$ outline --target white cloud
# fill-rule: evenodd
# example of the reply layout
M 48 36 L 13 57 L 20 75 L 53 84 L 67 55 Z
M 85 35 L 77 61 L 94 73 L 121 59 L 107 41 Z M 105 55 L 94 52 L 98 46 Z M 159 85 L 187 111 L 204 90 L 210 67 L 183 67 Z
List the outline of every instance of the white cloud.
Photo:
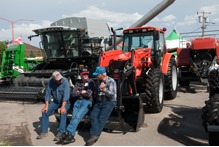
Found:
M 171 14 L 172 15 L 164 16 L 166 17 L 162 18 L 162 21 L 167 22 L 173 21 L 173 20 L 177 18 L 175 16 Z
M 215 5 L 206 6 L 199 9 L 201 10 L 198 11 L 207 12 L 211 12 L 212 15 L 217 15 L 219 12 L 219 5 L 217 4 Z
M 99 8 L 94 5 L 90 6 L 85 10 L 80 11 L 79 13 L 75 13 L 70 15 L 65 15 L 61 16 L 64 17 L 62 18 L 75 16 L 78 17 L 87 17 L 89 18 L 102 20 L 108 22 L 114 27 L 127 27 L 133 23 L 135 22 L 142 17 L 142 15 L 136 12 L 132 14 L 116 12 L 107 10 L 104 10 Z
M 195 15 L 191 15 L 189 16 L 185 16 L 183 20 L 184 21 L 179 21 L 175 24 L 178 26 L 185 26 L 192 25 L 197 23 L 197 16 Z
M 199 12 L 201 13 L 192 14 L 194 15 L 185 16 L 183 20 L 184 21 L 179 21 L 175 24 L 177 24 L 177 26 L 182 26 L 180 27 L 186 26 L 193 25 L 198 23 L 198 18 L 199 14 L 201 17 L 202 13 L 201 12 L 212 12 L 209 14 L 206 13 L 205 15 L 207 15 L 211 18 L 212 22 L 219 22 L 219 19 L 217 18 L 212 18 L 214 17 L 218 17 L 219 9 L 219 5 L 217 4 L 218 5 L 213 5 L 201 7 L 197 12 Z
M 161 20 L 157 17 L 154 18 L 150 21 L 155 22 L 159 22 Z

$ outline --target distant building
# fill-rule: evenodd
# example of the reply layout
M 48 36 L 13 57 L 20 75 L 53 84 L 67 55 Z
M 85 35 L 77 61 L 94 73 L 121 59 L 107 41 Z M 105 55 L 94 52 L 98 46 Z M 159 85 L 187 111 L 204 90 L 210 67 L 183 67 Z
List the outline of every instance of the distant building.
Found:
M 39 48 L 31 45 L 24 42 L 25 46 L 25 50 L 26 56 L 31 57 L 37 57 L 42 56 L 42 50 Z

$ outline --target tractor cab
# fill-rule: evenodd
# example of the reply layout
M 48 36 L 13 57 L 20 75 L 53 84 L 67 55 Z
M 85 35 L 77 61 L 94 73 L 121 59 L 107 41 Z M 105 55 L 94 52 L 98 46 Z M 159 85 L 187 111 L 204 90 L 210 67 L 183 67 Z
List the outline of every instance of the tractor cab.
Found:
M 131 28 L 124 30 L 124 34 L 123 51 L 126 52 L 132 50 L 130 49 L 146 48 L 150 48 L 155 51 L 159 48 L 159 49 L 163 50 L 164 40 L 164 32 L 166 31 L 165 28 L 162 30 L 158 28 L 154 27 L 147 26 L 143 27 Z
M 145 27 L 130 28 L 126 30 L 124 30 L 123 52 L 128 52 L 132 50 L 146 49 L 150 49 L 151 51 L 151 60 L 156 62 L 156 65 L 159 66 L 161 61 L 160 58 L 161 57 L 162 57 L 163 52 L 166 52 L 166 48 L 165 41 L 164 32 L 166 31 L 165 27 L 164 29 L 160 29 L 155 27 L 147 26 L 143 26 Z
M 123 69 L 123 67 L 127 68 L 131 66 L 135 67 L 136 72 L 135 70 L 136 75 L 134 76 L 138 77 L 142 76 L 142 70 L 146 70 L 152 66 L 158 68 L 160 67 L 162 59 L 164 53 L 166 53 L 166 47 L 164 33 L 167 29 L 161 29 L 154 27 L 149 26 L 146 26 L 142 27 L 130 28 L 123 31 L 123 41 L 122 50 L 113 50 L 102 54 L 101 59 L 100 65 L 105 67 L 109 66 L 109 74 L 113 77 L 118 77 L 118 71 L 124 70 Z

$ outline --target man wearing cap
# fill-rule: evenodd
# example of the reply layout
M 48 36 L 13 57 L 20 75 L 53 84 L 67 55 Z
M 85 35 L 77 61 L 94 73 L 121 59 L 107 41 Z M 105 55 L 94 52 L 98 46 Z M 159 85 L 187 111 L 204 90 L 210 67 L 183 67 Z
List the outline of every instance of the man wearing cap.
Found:
M 92 110 L 90 117 L 91 124 L 90 133 L 90 138 L 86 143 L 86 145 L 91 145 L 95 143 L 98 139 L 103 129 L 103 128 L 111 113 L 116 104 L 117 90 L 117 86 L 115 80 L 108 76 L 107 76 L 105 68 L 99 66 L 93 74 L 95 77 L 96 75 L 98 80 L 97 83 L 96 89 L 97 91 L 97 97 L 96 102 Z
M 60 140 L 62 144 L 66 144 L 75 142 L 75 138 L 74 138 L 76 131 L 78 125 L 81 120 L 86 114 L 90 109 L 92 107 L 93 97 L 93 92 L 95 89 L 95 84 L 93 80 L 89 79 L 89 73 L 87 67 L 85 67 L 81 69 L 80 75 L 81 79 L 75 83 L 75 86 L 72 93 L 72 97 L 77 99 L 74 104 L 73 108 L 73 112 L 72 117 L 70 123 L 67 127 L 66 129 L 66 133 L 63 133 L 60 139 Z
M 69 96 L 70 98 L 70 87 L 68 79 L 64 77 L 58 71 L 54 71 L 56 72 L 53 72 L 52 77 L 49 79 L 48 84 L 46 89 L 45 100 L 45 105 L 43 109 L 40 111 L 42 112 L 41 125 L 42 129 L 40 134 L 37 138 L 37 139 L 41 139 L 47 136 L 48 136 L 49 116 L 57 109 L 60 114 L 60 122 L 58 132 L 55 138 L 54 137 L 54 141 L 58 141 L 62 133 L 65 132 L 66 127 L 67 113 L 67 112 L 70 107 Z M 51 101 L 51 96 L 53 99 L 53 101 Z

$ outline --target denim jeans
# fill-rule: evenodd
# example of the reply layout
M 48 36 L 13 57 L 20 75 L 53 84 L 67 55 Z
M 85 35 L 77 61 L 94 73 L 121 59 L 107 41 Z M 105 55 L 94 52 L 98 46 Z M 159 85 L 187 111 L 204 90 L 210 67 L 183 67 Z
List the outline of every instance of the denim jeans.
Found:
M 42 116 L 41 121 L 42 129 L 42 133 L 46 133 L 48 132 L 49 120 L 49 116 L 56 110 L 61 107 L 62 103 L 56 104 L 58 103 L 51 102 L 48 107 L 48 109 L 47 113 L 43 113 Z M 61 133 L 65 132 L 66 124 L 67 117 L 67 113 L 65 114 L 61 114 L 60 117 L 60 122 L 58 131 Z M 68 102 L 65 107 L 66 109 L 67 112 L 70 107 L 70 103 Z
M 101 133 L 104 127 L 104 126 L 110 115 L 115 106 L 116 102 L 114 101 L 105 101 L 101 102 L 98 102 L 95 104 L 91 113 L 90 119 L 91 123 L 90 134 L 93 135 L 100 136 Z
M 66 131 L 70 133 L 70 134 L 74 136 L 76 131 L 77 127 L 81 120 L 86 114 L 92 106 L 92 101 L 83 99 L 78 99 L 74 104 L 72 117 L 70 123 L 67 128 Z

